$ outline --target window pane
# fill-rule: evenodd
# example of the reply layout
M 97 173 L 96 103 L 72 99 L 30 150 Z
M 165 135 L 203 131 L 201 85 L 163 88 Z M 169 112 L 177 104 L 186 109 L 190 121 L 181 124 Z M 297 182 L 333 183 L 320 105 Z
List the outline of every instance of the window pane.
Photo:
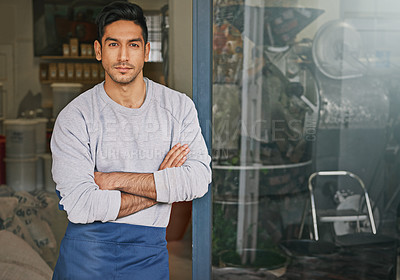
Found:
M 399 171 L 400 83 L 397 75 L 400 65 L 400 3 L 394 0 L 338 0 L 334 1 L 308 0 L 255 1 L 247 0 L 214 0 L 213 29 L 213 241 L 213 279 L 225 279 L 230 274 L 243 277 L 279 276 L 283 279 L 395 279 L 397 251 L 396 247 L 399 194 Z

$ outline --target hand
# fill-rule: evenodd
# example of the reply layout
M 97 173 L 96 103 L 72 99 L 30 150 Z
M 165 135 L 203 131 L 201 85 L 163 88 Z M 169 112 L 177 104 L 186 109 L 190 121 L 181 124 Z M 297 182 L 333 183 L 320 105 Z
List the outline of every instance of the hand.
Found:
M 182 145 L 178 143 L 168 152 L 160 166 L 159 170 L 167 169 L 165 168 L 179 167 L 183 165 L 187 158 L 186 155 L 189 153 L 190 149 L 189 149 L 187 144 Z

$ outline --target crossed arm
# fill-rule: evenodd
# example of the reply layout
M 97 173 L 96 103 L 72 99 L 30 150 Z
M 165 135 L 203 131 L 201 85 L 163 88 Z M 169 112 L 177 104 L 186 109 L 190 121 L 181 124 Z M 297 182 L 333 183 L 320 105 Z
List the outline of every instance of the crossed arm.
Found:
M 118 218 L 126 216 L 155 205 L 157 197 L 155 182 L 154 177 L 152 173 L 139 173 L 117 172 L 107 173 L 95 172 L 95 181 L 101 190 L 117 190 L 121 191 L 121 206 L 118 214 Z M 161 170 L 168 168 L 181 167 L 186 160 L 186 156 L 190 151 L 187 144 L 181 145 L 178 143 L 169 151 L 158 169 Z

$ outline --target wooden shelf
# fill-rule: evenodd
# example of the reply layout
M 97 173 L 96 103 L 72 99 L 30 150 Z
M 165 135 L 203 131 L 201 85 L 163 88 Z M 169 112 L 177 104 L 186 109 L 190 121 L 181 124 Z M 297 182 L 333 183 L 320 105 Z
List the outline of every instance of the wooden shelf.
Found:
M 90 57 L 80 56 L 43 56 L 39 58 L 41 59 L 39 60 L 44 61 L 79 61 L 83 62 L 88 61 L 93 62 L 97 62 L 95 56 Z
M 64 83 L 80 83 L 84 85 L 90 85 L 97 84 L 103 80 L 99 78 L 100 74 L 103 70 L 100 62 L 96 60 L 94 56 L 89 57 L 87 56 L 41 56 L 40 59 L 40 70 L 39 79 L 41 84 Z M 70 72 L 73 71 L 72 76 L 75 77 L 76 70 L 78 65 L 80 65 L 80 70 L 81 72 L 80 79 L 73 78 L 69 79 L 67 77 Z M 53 75 L 55 71 L 57 78 L 49 79 L 50 75 L 50 71 Z M 84 80 L 82 76 L 86 76 L 88 70 L 90 78 Z M 61 75 L 62 78 L 59 78 L 59 71 L 64 70 L 64 75 Z M 96 71 L 97 75 L 91 75 L 95 73 Z
M 78 61 L 83 62 L 87 61 L 92 62 L 97 62 L 96 57 L 94 56 L 90 57 L 78 56 L 41 56 L 40 59 L 41 61 L 45 61 L 49 62 L 54 61 Z M 145 63 L 152 64 L 161 64 L 164 62 L 160 61 L 149 61 Z

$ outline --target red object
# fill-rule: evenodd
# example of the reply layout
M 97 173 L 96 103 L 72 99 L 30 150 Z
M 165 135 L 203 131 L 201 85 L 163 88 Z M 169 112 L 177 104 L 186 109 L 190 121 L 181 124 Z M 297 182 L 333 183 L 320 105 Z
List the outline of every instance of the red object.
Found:
M 177 202 L 173 203 L 171 213 L 169 225 L 167 226 L 166 233 L 166 241 L 174 241 L 181 240 L 184 236 L 187 229 L 190 223 L 192 212 L 192 201 L 186 202 Z
M 46 133 L 46 152 L 50 152 L 50 145 L 52 134 L 52 130 L 47 130 Z

